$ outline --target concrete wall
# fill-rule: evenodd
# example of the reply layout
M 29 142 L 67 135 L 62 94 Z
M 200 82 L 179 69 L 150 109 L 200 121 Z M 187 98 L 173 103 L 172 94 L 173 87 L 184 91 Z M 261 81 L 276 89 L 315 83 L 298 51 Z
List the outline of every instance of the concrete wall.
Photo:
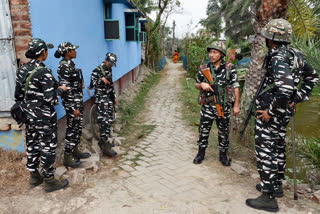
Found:
M 0 147 L 7 150 L 14 150 L 20 152 L 24 152 L 24 141 L 22 131 L 10 130 L 8 131 L 1 131 L 0 136 Z

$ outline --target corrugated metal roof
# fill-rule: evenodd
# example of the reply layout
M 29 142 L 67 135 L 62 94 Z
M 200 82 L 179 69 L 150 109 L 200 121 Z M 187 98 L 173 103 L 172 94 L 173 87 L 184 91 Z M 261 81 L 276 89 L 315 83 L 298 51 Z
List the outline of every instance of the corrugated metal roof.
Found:
M 0 117 L 6 116 L 10 115 L 9 111 L 11 107 L 14 103 L 15 76 L 16 66 L 16 59 L 13 36 L 12 28 L 11 19 L 8 0 L 0 0 Z

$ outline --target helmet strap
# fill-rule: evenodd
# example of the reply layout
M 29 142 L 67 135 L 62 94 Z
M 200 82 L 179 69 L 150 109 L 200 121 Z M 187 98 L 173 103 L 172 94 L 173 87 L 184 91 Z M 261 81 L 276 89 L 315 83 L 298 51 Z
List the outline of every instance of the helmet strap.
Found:
M 275 34 L 274 32 L 271 40 L 271 41 L 270 47 L 267 48 L 272 48 L 272 44 L 273 44 L 275 36 Z
M 225 57 L 223 56 L 222 55 L 219 59 L 214 62 L 211 63 L 214 65 L 218 62 L 220 61 L 221 64 L 223 58 Z

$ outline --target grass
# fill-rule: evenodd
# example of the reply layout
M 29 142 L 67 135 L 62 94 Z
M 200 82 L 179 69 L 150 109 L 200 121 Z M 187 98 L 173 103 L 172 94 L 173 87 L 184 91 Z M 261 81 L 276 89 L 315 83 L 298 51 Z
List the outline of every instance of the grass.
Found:
M 151 73 L 150 75 L 146 76 L 142 84 L 140 85 L 139 92 L 131 103 L 126 103 L 125 101 L 121 101 L 120 100 L 118 112 L 119 111 L 121 115 L 120 120 L 121 123 L 127 125 L 125 126 L 129 126 L 134 120 L 134 119 L 138 114 L 144 107 L 144 100 L 150 89 L 159 82 L 161 76 L 160 73 Z
M 306 160 L 306 164 L 312 166 L 310 167 L 320 169 L 320 139 L 313 138 L 315 139 L 303 139 L 298 145 L 298 151 L 297 149 L 298 154 L 301 158 Z
M 130 146 L 135 144 L 153 131 L 156 125 L 151 125 L 141 124 L 141 118 L 138 117 L 139 113 L 143 111 L 145 107 L 145 99 L 150 89 L 154 86 L 159 82 L 161 77 L 161 73 L 151 73 L 150 75 L 146 76 L 142 82 L 139 87 L 139 91 L 133 100 L 129 103 L 123 100 L 119 102 L 118 112 L 120 116 L 119 121 L 123 126 L 120 133 L 120 136 L 124 136 L 126 138 L 122 145 L 128 152 Z
M 315 85 L 312 91 L 311 95 L 314 96 L 320 96 L 320 85 L 318 84 L 316 85 Z
M 194 87 L 195 81 L 194 79 L 188 78 L 182 78 L 181 81 L 183 88 L 181 96 L 184 107 L 183 111 L 184 119 L 189 122 L 190 125 L 199 125 L 199 114 L 201 106 L 198 104 L 196 99 L 198 95 L 199 91 Z

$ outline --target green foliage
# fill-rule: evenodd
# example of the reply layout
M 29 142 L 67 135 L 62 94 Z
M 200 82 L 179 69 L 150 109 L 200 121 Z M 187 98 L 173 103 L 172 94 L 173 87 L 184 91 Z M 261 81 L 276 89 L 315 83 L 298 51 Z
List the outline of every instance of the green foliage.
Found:
M 186 38 L 185 48 L 184 52 L 187 57 L 188 61 L 187 65 L 188 69 L 188 76 L 194 78 L 196 78 L 199 68 L 200 65 L 204 63 L 204 62 L 207 57 L 207 49 L 206 51 L 207 46 L 213 42 L 213 39 L 212 39 L 208 37 L 202 37 L 198 36 L 200 37 L 195 37 L 190 39 Z
M 227 37 L 225 43 L 225 47 L 227 52 L 229 49 L 234 49 L 236 47 L 233 42 L 229 37 Z
M 297 37 L 293 37 L 291 42 L 291 46 L 301 51 L 305 56 L 307 60 L 318 73 L 319 75 L 320 73 L 320 40 L 316 41 L 316 40 L 307 39 L 307 36 L 306 36 L 302 38 Z
M 212 0 L 215 1 L 219 1 L 220 6 L 219 15 L 224 17 L 225 25 L 225 35 L 230 38 L 234 42 L 238 42 L 244 39 L 250 35 L 254 34 L 253 28 L 255 4 L 253 0 L 241 0 L 237 1 L 231 0 Z
M 209 0 L 208 5 L 208 10 L 207 14 L 208 16 L 205 23 L 209 30 L 213 32 L 221 27 L 221 22 L 218 20 L 223 17 L 225 24 L 225 35 L 235 42 L 238 42 L 250 35 L 254 35 L 253 27 L 255 12 L 257 6 L 260 1 L 246 0 L 241 0 L 237 1 L 231 0 Z M 320 0 L 292 0 L 289 2 L 287 14 L 288 20 L 293 26 L 293 30 L 298 36 L 303 37 L 306 33 L 310 36 L 320 35 Z M 213 26 L 208 27 L 210 23 Z
M 317 138 L 313 139 L 307 139 L 301 140 L 303 141 L 298 144 L 298 148 L 297 152 L 299 156 L 306 160 L 306 163 L 313 167 L 314 168 L 320 169 L 320 139 L 315 139 Z
M 306 36 L 304 35 L 312 36 L 316 35 L 316 34 L 319 29 L 320 18 L 319 10 L 318 13 L 313 10 L 313 6 L 312 1 L 308 0 L 291 0 L 289 4 L 289 8 L 287 12 L 288 17 L 288 21 L 292 24 L 293 28 L 293 30 L 297 36 L 302 37 Z
M 240 50 L 241 48 L 241 53 L 243 57 L 250 57 L 251 53 L 251 49 L 252 43 L 243 41 L 240 41 L 239 46 Z
M 157 17 L 153 20 L 147 17 L 148 21 L 145 25 L 146 30 L 147 34 L 147 41 L 145 44 L 146 48 L 145 55 L 145 64 L 150 67 L 154 69 L 162 56 L 163 56 L 164 44 L 165 37 L 170 33 L 170 28 L 167 28 L 165 25 L 168 18 L 172 13 L 178 12 L 178 10 L 181 6 L 180 0 L 132 0 L 137 6 L 140 10 L 147 14 L 149 14 L 154 11 Z
M 219 1 L 215 0 L 211 0 L 208 2 L 207 11 L 207 16 L 209 16 L 205 19 L 200 21 L 200 25 L 201 24 L 206 27 L 206 29 L 210 31 L 217 38 L 219 38 L 223 30 L 222 27 L 222 19 L 220 14 L 219 13 L 220 10 Z
M 134 2 L 139 9 L 146 14 L 150 14 L 152 11 L 156 9 L 156 7 L 153 1 L 151 0 L 134 0 Z
M 237 71 L 238 76 L 244 76 L 248 70 L 248 68 L 238 68 L 236 69 Z
M 285 175 L 285 180 L 286 180 L 291 184 L 295 183 L 294 182 L 293 178 L 288 177 L 290 176 Z M 303 180 L 297 179 L 296 180 L 297 184 L 302 184 L 303 182 Z M 288 171 L 291 169 L 291 170 L 293 169 L 289 168 Z
M 184 120 L 185 118 L 190 124 L 194 125 L 199 123 L 199 117 L 200 107 L 201 107 L 197 102 L 197 98 L 199 91 L 194 87 L 195 83 L 195 80 L 191 78 L 182 78 L 181 81 L 183 89 L 181 92 L 183 104 L 184 108 L 183 109 Z
M 314 87 L 312 91 L 312 96 L 320 96 L 320 87 Z

